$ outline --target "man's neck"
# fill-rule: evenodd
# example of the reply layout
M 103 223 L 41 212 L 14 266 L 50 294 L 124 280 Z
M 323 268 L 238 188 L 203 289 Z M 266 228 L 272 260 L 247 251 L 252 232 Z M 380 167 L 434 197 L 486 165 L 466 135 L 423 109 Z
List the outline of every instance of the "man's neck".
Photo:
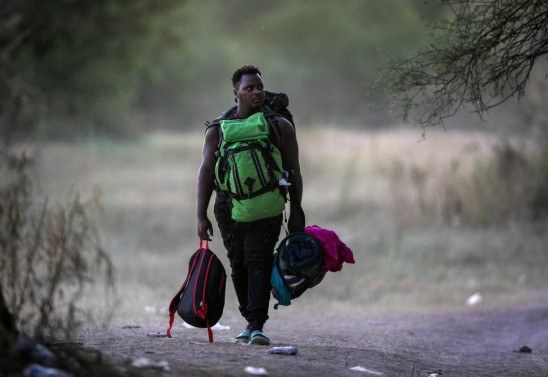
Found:
M 246 118 L 260 111 L 260 108 L 242 108 L 238 106 L 238 107 L 234 115 L 238 118 Z

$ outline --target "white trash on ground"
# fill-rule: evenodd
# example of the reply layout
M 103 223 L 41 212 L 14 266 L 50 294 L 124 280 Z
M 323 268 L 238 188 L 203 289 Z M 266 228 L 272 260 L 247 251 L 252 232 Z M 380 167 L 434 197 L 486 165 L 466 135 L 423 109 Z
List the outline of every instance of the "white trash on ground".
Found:
M 157 307 L 153 305 L 148 305 L 144 307 L 145 312 L 153 314 L 157 313 L 158 311 Z
M 165 332 L 159 332 L 159 331 L 157 332 L 147 333 L 147 336 L 151 337 L 162 338 L 167 337 L 167 333 Z
M 144 357 L 140 357 L 132 360 L 132 366 L 136 367 L 137 368 L 147 368 L 158 369 L 166 371 L 169 371 L 170 369 L 168 362 L 164 360 L 160 361 L 156 361 L 149 358 Z
M 230 326 L 226 326 L 219 323 L 221 322 L 218 323 L 211 327 L 212 330 L 230 330 Z M 194 329 L 197 328 L 185 322 L 183 322 L 182 325 L 183 326 L 186 328 L 190 329 Z
M 158 308 L 157 306 L 153 305 L 146 305 L 144 308 L 145 312 L 152 314 L 166 314 L 167 312 L 167 307 L 162 307 Z
M 230 326 L 226 326 L 219 323 L 221 322 L 219 322 L 213 326 L 212 329 L 215 330 L 230 330 Z
M 476 292 L 467 299 L 466 304 L 468 306 L 473 306 L 478 304 L 482 302 L 483 300 L 483 298 L 480 292 Z
M 350 368 L 350 370 L 357 371 L 370 374 L 372 375 L 376 375 L 378 376 L 383 375 L 383 373 L 366 368 L 362 366 L 357 366 Z
M 244 370 L 245 373 L 250 375 L 259 376 L 264 376 L 268 375 L 268 373 L 265 368 L 259 367 L 257 367 L 247 366 Z
M 273 354 L 288 355 L 296 355 L 298 352 L 298 347 L 293 345 L 288 345 L 290 346 L 283 346 L 273 347 L 267 350 L 267 353 Z

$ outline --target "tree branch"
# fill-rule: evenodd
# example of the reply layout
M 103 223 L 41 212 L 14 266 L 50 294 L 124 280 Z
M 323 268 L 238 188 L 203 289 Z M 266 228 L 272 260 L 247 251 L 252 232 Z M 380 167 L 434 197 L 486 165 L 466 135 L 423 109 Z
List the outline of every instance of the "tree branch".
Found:
M 386 75 L 389 85 L 389 90 L 395 95 L 396 103 L 402 112 L 400 116 L 406 120 L 412 115 L 415 122 L 425 127 L 443 124 L 444 119 L 454 115 L 468 103 L 480 117 L 488 110 L 515 96 L 521 97 L 533 67 L 538 58 L 547 53 L 548 39 L 548 3 L 533 0 L 501 1 L 443 0 L 442 3 L 449 7 L 454 14 L 454 20 L 436 25 L 442 33 L 434 45 L 410 58 L 390 64 Z

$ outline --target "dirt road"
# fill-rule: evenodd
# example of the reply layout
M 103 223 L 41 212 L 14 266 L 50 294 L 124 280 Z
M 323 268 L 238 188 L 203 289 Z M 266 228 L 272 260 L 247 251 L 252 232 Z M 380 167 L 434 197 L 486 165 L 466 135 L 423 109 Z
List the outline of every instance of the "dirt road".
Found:
M 239 331 L 240 319 L 223 317 L 221 323 L 231 329 L 214 331 L 214 343 L 208 343 L 205 329 L 186 329 L 179 320 L 174 330 L 175 339 L 150 337 L 146 334 L 165 330 L 165 320 L 155 319 L 140 323 L 113 326 L 107 330 L 82 333 L 79 340 L 87 347 L 98 349 L 128 362 L 143 356 L 153 361 L 167 361 L 170 371 L 150 370 L 150 374 L 172 376 L 249 376 L 244 370 L 247 366 L 264 368 L 269 376 L 444 376 L 548 376 L 548 302 L 540 305 L 510 309 L 481 310 L 476 308 L 448 313 L 370 315 L 344 312 L 337 314 L 308 313 L 298 315 L 297 309 L 273 316 L 265 330 L 272 339 L 272 346 L 295 345 L 299 348 L 296 356 L 275 355 L 267 353 L 268 347 L 240 345 L 232 343 L 232 339 Z M 532 349 L 531 353 L 517 352 L 523 345 Z

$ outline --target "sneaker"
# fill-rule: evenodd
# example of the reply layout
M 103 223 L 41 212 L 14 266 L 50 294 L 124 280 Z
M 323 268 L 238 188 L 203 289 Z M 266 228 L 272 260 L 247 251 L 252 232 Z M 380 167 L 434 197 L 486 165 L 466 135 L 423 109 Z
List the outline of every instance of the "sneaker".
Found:
M 270 339 L 263 334 L 260 330 L 256 330 L 251 333 L 249 344 L 252 345 L 259 345 L 266 346 L 270 345 Z
M 234 342 L 237 343 L 248 343 L 250 340 L 251 334 L 250 329 L 247 328 L 239 334 L 235 339 Z

